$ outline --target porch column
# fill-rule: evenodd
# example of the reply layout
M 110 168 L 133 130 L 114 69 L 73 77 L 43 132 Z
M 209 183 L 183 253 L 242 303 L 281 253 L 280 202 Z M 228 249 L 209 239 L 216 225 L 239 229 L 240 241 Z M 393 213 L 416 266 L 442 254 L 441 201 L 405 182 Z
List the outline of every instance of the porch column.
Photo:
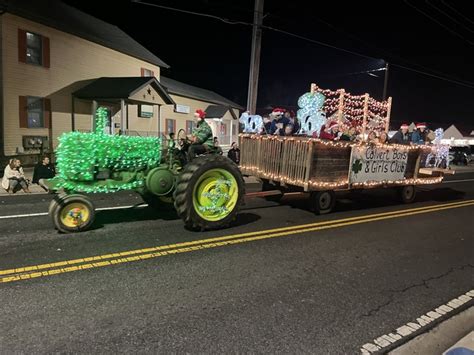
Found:
M 74 131 L 75 131 L 75 99 L 74 95 L 71 95 L 71 130 Z
M 126 129 L 125 112 L 125 103 L 124 99 L 121 99 L 121 103 L 120 120 L 120 131 L 122 132 L 122 136 L 124 134 L 126 134 Z
M 161 137 L 161 105 L 158 105 L 158 113 L 157 117 L 158 121 L 158 137 Z
M 96 100 L 93 100 L 92 103 L 92 132 L 95 132 L 97 128 L 96 125 L 96 113 L 98 105 Z

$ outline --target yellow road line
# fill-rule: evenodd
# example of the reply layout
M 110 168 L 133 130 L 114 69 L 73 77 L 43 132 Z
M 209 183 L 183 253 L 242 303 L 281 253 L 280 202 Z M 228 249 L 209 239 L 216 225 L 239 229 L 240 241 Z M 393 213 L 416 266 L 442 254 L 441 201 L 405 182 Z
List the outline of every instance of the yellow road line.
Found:
M 22 280 L 76 271 L 93 268 L 108 266 L 153 258 L 180 253 L 195 251 L 254 241 L 279 237 L 321 230 L 377 221 L 434 212 L 450 209 L 470 206 L 474 205 L 474 200 L 469 200 L 472 202 L 465 202 L 461 204 L 449 204 L 434 206 L 432 208 L 423 210 L 419 209 L 415 211 L 411 210 L 402 211 L 395 215 L 388 215 L 376 217 L 368 219 L 362 219 L 343 222 L 342 218 L 339 223 L 324 225 L 302 229 L 290 230 L 262 235 L 219 241 L 212 243 L 205 243 L 188 247 L 183 247 L 160 252 L 156 252 L 128 257 L 102 261 L 98 262 L 38 272 L 22 273 L 16 275 L 0 278 L 0 283 L 5 283 Z
M 53 268 L 73 265 L 110 259 L 166 250 L 190 246 L 216 242 L 245 237 L 299 229 L 324 225 L 344 222 L 397 214 L 402 212 L 405 213 L 430 209 L 439 206 L 452 206 L 462 204 L 469 202 L 474 202 L 474 200 L 461 201 L 438 205 L 434 205 L 374 214 L 352 217 L 336 220 L 331 220 L 295 226 L 277 228 L 273 229 L 236 234 L 232 235 L 211 238 L 153 247 L 126 251 L 82 258 L 49 263 L 4 270 L 0 270 L 0 275 L 6 275 L 32 271 L 38 271 Z

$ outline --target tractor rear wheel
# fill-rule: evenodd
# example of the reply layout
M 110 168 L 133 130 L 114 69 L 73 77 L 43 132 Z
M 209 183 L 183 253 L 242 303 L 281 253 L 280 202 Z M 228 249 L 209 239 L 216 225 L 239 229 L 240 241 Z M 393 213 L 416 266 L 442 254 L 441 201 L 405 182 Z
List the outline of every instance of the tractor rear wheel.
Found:
M 66 233 L 83 231 L 88 229 L 93 223 L 95 216 L 95 209 L 90 199 L 83 195 L 77 194 L 73 194 L 71 195 L 60 195 L 59 198 L 55 200 L 56 203 L 51 202 L 50 209 L 50 215 L 56 228 L 60 231 Z
M 242 203 L 244 195 L 244 182 L 241 174 L 237 166 L 228 158 L 218 155 L 208 155 L 196 158 L 186 165 L 178 178 L 177 186 L 174 195 L 174 203 L 177 213 L 181 217 L 188 228 L 195 229 L 205 230 L 222 228 L 228 225 L 235 217 Z

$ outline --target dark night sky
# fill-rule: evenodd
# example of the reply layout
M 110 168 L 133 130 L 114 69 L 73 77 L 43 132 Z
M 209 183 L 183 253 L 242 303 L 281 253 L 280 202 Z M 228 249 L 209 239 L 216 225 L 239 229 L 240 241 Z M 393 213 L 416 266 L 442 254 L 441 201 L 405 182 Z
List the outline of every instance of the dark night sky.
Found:
M 434 73 L 469 83 L 473 89 L 391 66 L 388 93 L 393 99 L 392 122 L 423 120 L 438 125 L 454 123 L 464 130 L 474 129 L 474 23 L 474 13 L 469 19 L 468 2 L 451 0 L 367 1 L 346 2 L 342 1 L 329 2 L 294 0 L 289 1 L 266 0 L 264 25 L 280 29 L 396 64 Z M 123 0 L 103 3 L 87 0 L 64 0 L 65 2 L 101 19 L 118 26 L 170 65 L 170 69 L 162 70 L 163 75 L 194 85 L 213 90 L 245 107 L 247 91 L 251 41 L 251 26 L 231 25 L 217 20 L 143 5 Z M 310 82 L 316 82 L 320 87 L 334 89 L 342 87 L 354 94 L 368 93 L 376 98 L 381 99 L 383 88 L 383 72 L 378 73 L 379 79 L 365 74 L 343 75 L 380 67 L 382 62 L 345 53 L 269 30 L 263 30 L 258 106 L 264 113 L 269 106 L 294 106 L 299 96 L 309 90 Z M 196 0 L 192 1 L 146 0 L 151 3 L 210 14 L 238 21 L 253 22 L 253 0 L 232 1 L 226 0 Z M 449 30 L 427 18 L 408 5 L 414 5 L 446 26 Z M 453 20 L 438 12 L 432 5 L 444 10 Z

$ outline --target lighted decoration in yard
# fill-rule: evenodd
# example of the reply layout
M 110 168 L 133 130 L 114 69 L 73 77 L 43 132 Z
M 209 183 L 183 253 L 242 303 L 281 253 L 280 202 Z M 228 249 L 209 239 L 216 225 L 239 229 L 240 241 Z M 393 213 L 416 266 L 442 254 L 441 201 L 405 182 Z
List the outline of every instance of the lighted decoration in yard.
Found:
M 318 137 L 322 126 L 326 123 L 326 115 L 322 110 L 325 100 L 325 96 L 318 92 L 308 92 L 301 96 L 298 100 L 298 105 L 300 108 L 297 112 L 297 116 L 301 124 L 300 134 L 301 132 L 311 137 L 315 132 Z
M 103 132 L 107 121 L 107 110 L 101 107 L 96 110 L 96 131 L 92 133 L 73 132 L 65 133 L 59 138 L 60 142 L 57 155 L 57 165 L 59 173 L 55 180 L 56 188 L 63 188 L 70 191 L 78 191 L 90 193 L 99 192 L 111 192 L 121 190 L 132 189 L 143 186 L 145 172 L 150 169 L 159 165 L 161 154 L 161 141 L 154 137 L 138 137 L 110 135 Z
M 435 139 L 433 140 L 433 144 L 431 152 L 427 156 L 425 164 L 426 167 L 431 167 L 438 168 L 442 167 L 443 163 L 444 163 L 446 169 L 449 168 L 449 145 L 440 144 L 444 134 L 444 130 L 441 128 L 435 129 Z
M 244 128 L 243 132 L 246 133 L 260 133 L 261 130 L 263 126 L 263 120 L 261 116 L 259 115 L 250 115 L 248 111 L 244 112 L 243 112 L 239 119 L 239 122 L 243 124 Z

